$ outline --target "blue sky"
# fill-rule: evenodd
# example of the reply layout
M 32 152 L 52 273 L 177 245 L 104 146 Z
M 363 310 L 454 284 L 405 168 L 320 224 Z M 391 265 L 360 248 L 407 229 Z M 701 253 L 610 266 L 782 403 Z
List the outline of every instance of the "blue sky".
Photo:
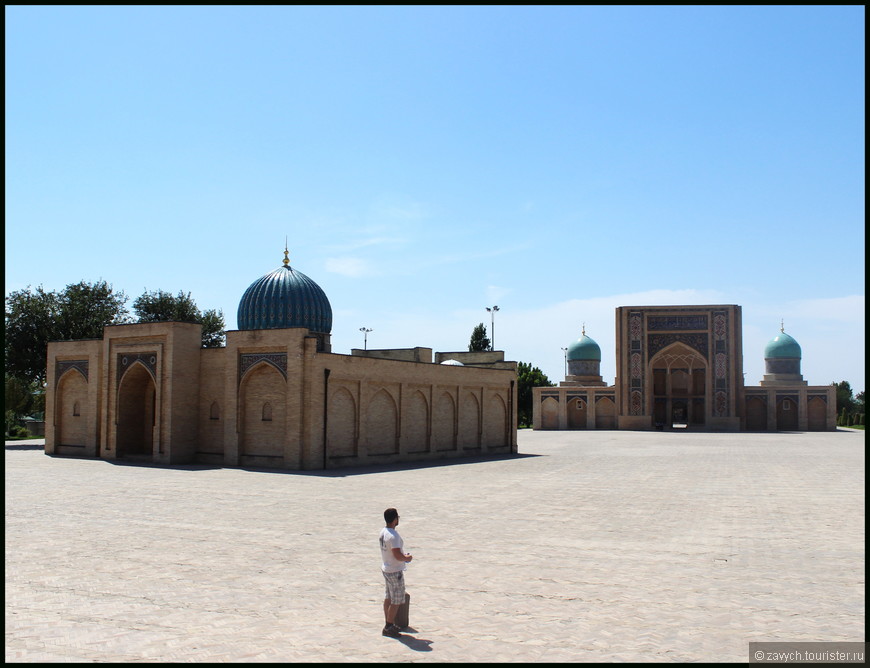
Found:
M 105 280 L 134 299 L 146 290 L 189 291 L 200 307 L 222 309 L 229 329 L 235 329 L 237 304 L 248 284 L 281 265 L 286 236 L 292 265 L 324 288 L 334 309 L 333 352 L 362 347 L 365 326 L 370 348 L 428 346 L 440 351 L 465 350 L 475 324 L 492 325 L 485 307 L 496 305 L 495 344 L 509 359 L 533 363 L 556 382 L 564 377 L 563 349 L 585 332 L 602 346 L 602 376 L 611 384 L 615 375 L 614 308 L 651 304 L 740 304 L 743 310 L 745 382 L 754 386 L 764 375 L 763 348 L 783 323 L 803 349 L 802 374 L 812 385 L 848 380 L 856 392 L 864 389 L 864 20 L 864 6 L 816 7 L 330 7 L 6 6 L 6 294 L 30 285 L 58 291 L 71 282 Z

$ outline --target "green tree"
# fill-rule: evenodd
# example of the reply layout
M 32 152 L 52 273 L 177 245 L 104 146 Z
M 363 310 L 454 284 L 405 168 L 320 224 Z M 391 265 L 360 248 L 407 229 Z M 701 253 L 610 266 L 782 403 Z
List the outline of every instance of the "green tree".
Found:
M 202 346 L 207 348 L 220 347 L 225 343 L 225 324 L 222 311 L 211 309 L 201 312 L 189 293 L 180 292 L 175 296 L 168 292 L 158 290 L 153 292 L 146 292 L 135 300 L 133 304 L 133 309 L 138 318 L 138 322 L 146 323 L 151 322 L 164 322 L 168 321 L 197 323 L 202 325 Z
M 846 415 L 852 414 L 855 410 L 856 404 L 849 381 L 842 381 L 838 383 L 833 383 L 836 387 L 837 413 L 841 414 L 845 411 Z
M 518 362 L 517 368 L 518 384 L 518 392 L 517 396 L 518 406 L 518 426 L 531 426 L 533 417 L 533 398 L 532 387 L 551 387 L 555 385 L 538 367 L 532 367 L 531 363 Z
M 44 394 L 36 384 L 5 373 L 4 401 L 6 434 L 14 435 L 22 429 L 19 425 L 21 418 L 30 415 L 37 415 L 41 416 L 44 412 Z
M 487 332 L 485 324 L 481 323 L 473 329 L 468 348 L 469 352 L 477 352 L 488 351 L 490 348 L 490 340 L 487 336 Z
M 106 325 L 128 322 L 128 313 L 125 306 L 128 297 L 122 292 L 115 293 L 111 286 L 104 281 L 99 281 L 93 284 L 82 282 L 69 285 L 60 292 L 46 292 L 41 285 L 34 290 L 29 286 L 25 289 L 11 293 L 6 297 L 5 312 L 5 372 L 24 381 L 43 385 L 46 377 L 47 346 L 50 341 L 95 338 L 100 338 Z
M 19 378 L 5 374 L 4 408 L 6 413 L 10 412 L 17 418 L 25 416 L 29 414 L 34 404 L 34 399 L 31 385 Z

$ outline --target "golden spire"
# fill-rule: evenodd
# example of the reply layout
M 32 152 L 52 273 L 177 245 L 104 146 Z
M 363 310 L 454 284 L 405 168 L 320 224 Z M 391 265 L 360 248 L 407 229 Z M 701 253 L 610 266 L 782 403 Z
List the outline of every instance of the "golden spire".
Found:
M 285 247 L 283 265 L 286 267 L 290 266 L 289 265 L 289 253 L 287 243 L 287 238 L 285 235 Z
M 586 322 L 582 323 L 582 329 L 581 334 L 585 336 L 585 323 Z

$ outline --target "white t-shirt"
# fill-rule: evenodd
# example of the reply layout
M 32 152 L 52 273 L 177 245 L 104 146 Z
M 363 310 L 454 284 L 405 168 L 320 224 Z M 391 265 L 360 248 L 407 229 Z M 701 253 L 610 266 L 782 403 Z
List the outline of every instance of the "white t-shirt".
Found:
M 397 548 L 401 549 L 403 546 L 403 540 L 395 529 L 384 527 L 380 533 L 379 540 L 382 558 L 382 571 L 389 573 L 400 572 L 405 570 L 407 565 L 406 562 L 397 560 L 392 552 L 392 548 Z

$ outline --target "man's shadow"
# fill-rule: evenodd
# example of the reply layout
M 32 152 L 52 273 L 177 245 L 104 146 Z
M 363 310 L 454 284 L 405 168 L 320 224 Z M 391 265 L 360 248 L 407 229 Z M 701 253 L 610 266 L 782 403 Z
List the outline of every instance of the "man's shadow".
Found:
M 405 634 L 416 633 L 418 632 L 412 627 L 407 627 L 402 630 L 402 635 L 396 639 L 401 642 L 414 651 L 423 652 L 427 652 L 432 651 L 432 646 L 433 641 L 415 637 Z

